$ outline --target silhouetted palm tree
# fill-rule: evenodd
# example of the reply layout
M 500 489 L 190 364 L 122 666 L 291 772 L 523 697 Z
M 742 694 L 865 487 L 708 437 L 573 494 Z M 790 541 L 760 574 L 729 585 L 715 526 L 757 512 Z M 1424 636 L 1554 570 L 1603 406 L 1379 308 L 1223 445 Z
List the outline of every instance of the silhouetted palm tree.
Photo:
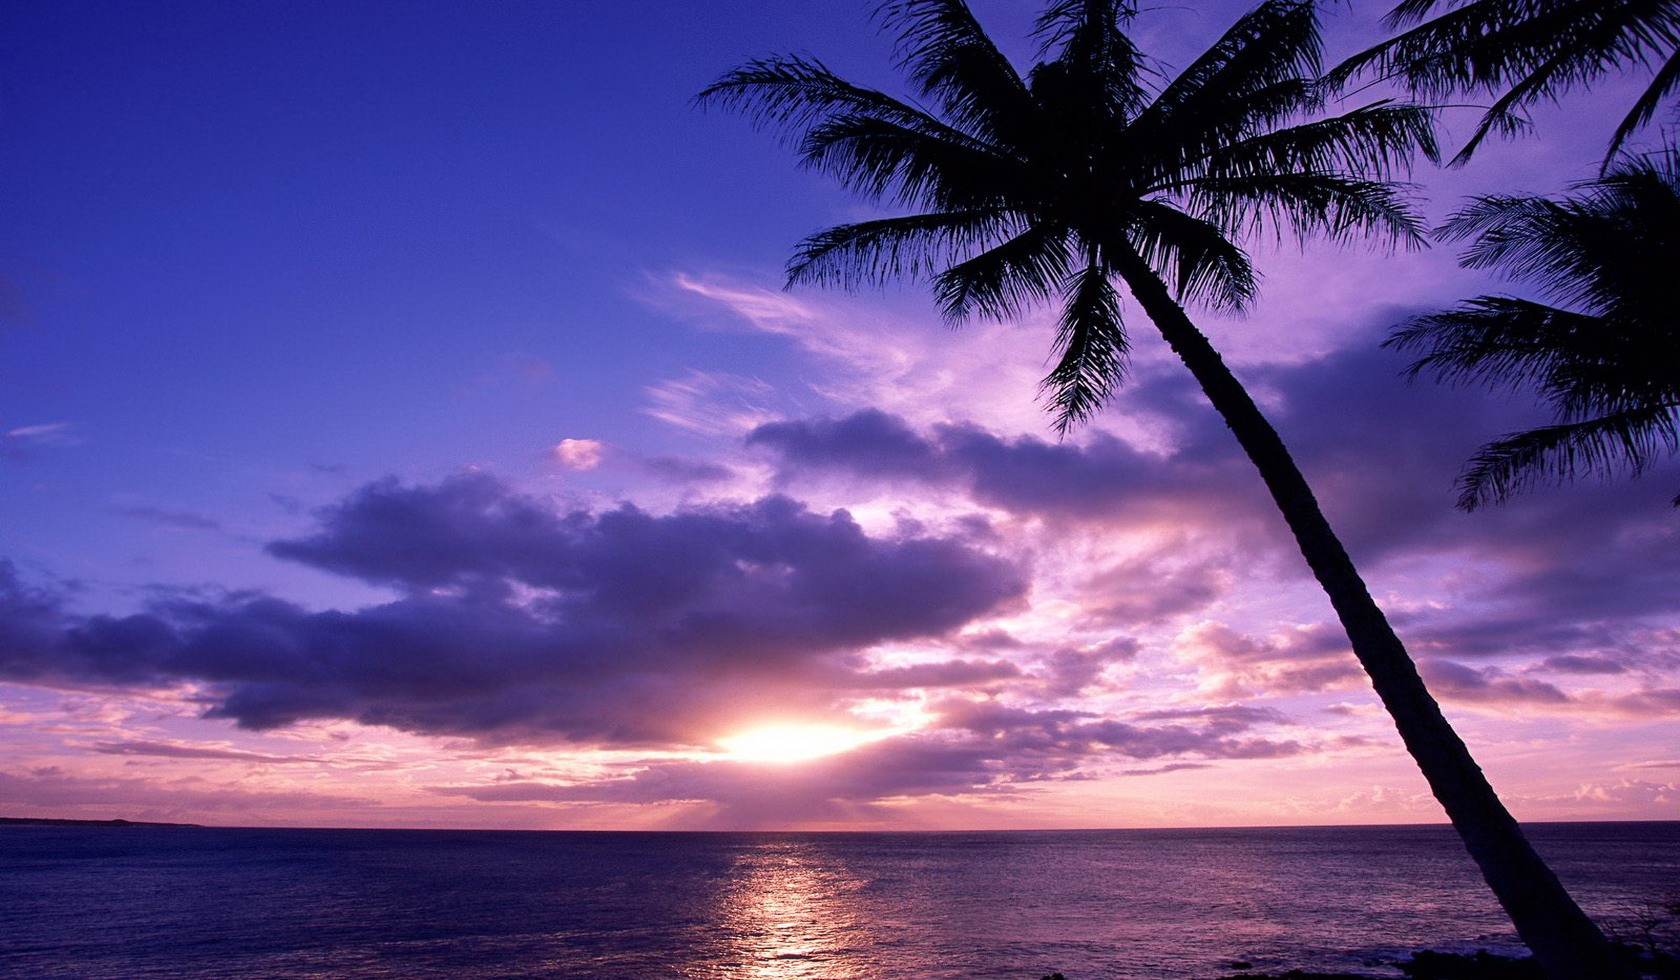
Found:
M 1415 92 L 1433 99 L 1459 93 L 1483 93 L 1493 98 L 1470 141 L 1453 160 L 1465 162 L 1490 133 L 1509 135 L 1528 129 L 1527 110 L 1616 72 L 1640 66 L 1654 69 L 1654 78 L 1617 127 L 1606 153 L 1606 162 L 1680 90 L 1680 0 L 1403 0 L 1385 19 L 1391 29 L 1409 28 L 1395 37 L 1350 59 L 1335 71 L 1340 78 L 1368 68 L 1403 79 Z
M 1409 373 L 1429 373 L 1444 381 L 1480 383 L 1496 387 L 1537 387 L 1554 412 L 1554 424 L 1505 436 L 1480 448 L 1461 477 L 1460 507 L 1469 510 L 1539 482 L 1564 480 L 1583 472 L 1639 474 L 1663 456 L 1680 450 L 1680 323 L 1674 311 L 1674 275 L 1680 268 L 1680 149 L 1617 165 L 1601 178 L 1574 185 L 1576 195 L 1557 200 L 1541 197 L 1483 196 L 1441 228 L 1448 240 L 1475 239 L 1461 261 L 1466 267 L 1497 270 L 1517 283 L 1531 284 L 1558 306 L 1510 296 L 1480 296 L 1450 310 L 1412 319 L 1390 337 L 1385 346 L 1424 352 Z
M 852 85 L 809 56 L 750 61 L 704 90 L 699 101 L 742 111 L 796 139 L 803 160 L 869 199 L 907 209 L 909 214 L 842 225 L 807 238 L 790 264 L 790 283 L 857 285 L 902 275 L 928 278 L 948 317 L 1011 318 L 1038 302 L 1060 304 L 1056 365 L 1044 383 L 1062 430 L 1094 414 L 1125 376 L 1129 337 L 1122 316 L 1121 284 L 1196 378 L 1261 474 L 1413 756 L 1522 936 L 1556 980 L 1599 980 L 1619 974 L 1602 937 L 1538 858 L 1447 721 L 1338 540 L 1277 433 L 1180 304 L 1182 300 L 1239 309 L 1255 294 L 1255 272 L 1233 236 L 1262 227 L 1345 240 L 1373 232 L 1399 244 L 1422 240 L 1417 220 L 1385 176 L 1418 148 L 1434 155 L 1429 114 L 1413 106 L 1380 101 L 1339 115 L 1296 123 L 1319 108 L 1319 32 L 1312 2 L 1279 0 L 1260 4 L 1174 79 L 1158 79 L 1125 30 L 1135 10 L 1128 0 L 1054 0 L 1038 20 L 1042 61 L 1022 76 L 985 35 L 963 0 L 889 0 L 878 10 L 900 39 L 900 62 L 927 105 Z

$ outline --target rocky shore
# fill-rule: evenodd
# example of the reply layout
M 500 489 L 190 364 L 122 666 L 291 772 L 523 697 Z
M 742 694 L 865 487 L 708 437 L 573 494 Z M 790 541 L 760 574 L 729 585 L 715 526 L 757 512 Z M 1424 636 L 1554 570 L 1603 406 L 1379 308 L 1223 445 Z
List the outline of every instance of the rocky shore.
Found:
M 1483 950 L 1470 955 L 1427 951 L 1416 952 L 1408 961 L 1395 964 L 1408 980 L 1546 980 L 1537 963 L 1530 957 L 1517 958 L 1496 955 Z M 1670 953 L 1657 953 L 1626 946 L 1630 960 L 1637 964 L 1641 976 L 1657 980 L 1680 980 L 1680 958 Z M 1326 973 L 1291 970 L 1282 974 L 1236 973 L 1221 976 L 1217 980 L 1378 980 L 1368 974 L 1344 973 Z M 1244 964 L 1233 964 L 1239 970 Z

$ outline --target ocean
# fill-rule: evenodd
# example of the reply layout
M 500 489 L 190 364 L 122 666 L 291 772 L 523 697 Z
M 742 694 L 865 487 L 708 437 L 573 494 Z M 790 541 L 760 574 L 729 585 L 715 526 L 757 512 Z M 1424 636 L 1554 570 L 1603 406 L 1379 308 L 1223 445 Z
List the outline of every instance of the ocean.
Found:
M 1416 949 L 1520 951 L 1515 937 L 1449 828 L 1434 827 L 927 833 L 640 833 L 246 829 L 173 827 L 0 826 L 0 976 L 25 980 L 280 980 L 562 978 L 645 980 L 1033 980 L 1057 970 L 1072 980 L 1203 980 L 1239 970 L 1353 970 L 1397 976 L 1392 964 Z M 1680 893 L 1680 823 L 1533 824 L 1530 836 L 1585 907 L 1608 923 L 1630 928 L 1651 903 Z

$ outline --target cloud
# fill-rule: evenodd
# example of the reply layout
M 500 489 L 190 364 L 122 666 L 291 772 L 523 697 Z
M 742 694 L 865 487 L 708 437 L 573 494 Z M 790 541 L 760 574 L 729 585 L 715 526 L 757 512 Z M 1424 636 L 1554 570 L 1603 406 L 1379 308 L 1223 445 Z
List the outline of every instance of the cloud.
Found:
M 43 450 L 80 445 L 81 439 L 74 424 L 69 422 L 55 422 L 15 427 L 0 434 L 0 458 L 22 461 L 33 458 Z
M 1234 759 L 1275 758 L 1299 754 L 1306 750 L 1299 742 L 1243 735 L 1257 725 L 1282 720 L 1271 712 L 1237 713 L 1220 709 L 1135 715 L 1129 720 L 1103 718 L 1078 710 L 1021 708 L 992 701 L 950 699 L 938 705 L 936 727 L 963 732 L 979 738 L 994 751 L 1006 750 L 1020 778 L 1035 773 L 1066 772 L 1093 756 L 1142 760 L 1173 756 Z M 1163 720 L 1171 722 L 1162 726 L 1139 722 Z
M 1012 662 L 1000 660 L 983 661 L 965 660 L 948 660 L 941 662 L 932 662 L 860 672 L 855 675 L 855 685 L 861 688 L 888 690 L 923 689 L 955 687 L 973 689 L 992 682 L 1013 679 L 1022 676 L 1022 670 Z
M 1217 524 L 1226 533 L 1241 532 L 1259 516 L 1262 525 L 1275 531 L 1277 523 L 1265 503 L 1233 494 L 1233 483 L 1258 485 L 1247 463 L 1228 452 L 1201 459 L 1144 451 L 1108 433 L 1094 432 L 1079 442 L 1055 443 L 1031 435 L 1006 438 L 970 424 L 940 424 L 921 434 L 902 419 L 870 408 L 839 419 L 786 420 L 759 425 L 746 436 L 747 444 L 772 453 L 783 486 L 794 486 L 814 476 L 840 475 L 853 480 L 899 485 L 913 484 L 960 491 L 977 503 L 1024 516 L 1099 523 L 1109 527 L 1169 525 L 1184 529 Z
M 1419 670 L 1431 690 L 1445 700 L 1501 705 L 1560 705 L 1568 702 L 1570 697 L 1552 684 L 1532 679 L 1511 676 L 1496 667 L 1476 668 L 1437 658 L 1420 661 Z
M 1563 673 L 1589 675 L 1622 674 L 1627 673 L 1627 668 L 1617 661 L 1598 656 L 1565 654 L 1546 658 L 1538 667 Z
M 1081 648 L 1059 648 L 1042 657 L 1044 672 L 1044 695 L 1054 698 L 1068 698 L 1075 697 L 1100 683 L 1108 666 L 1113 663 L 1130 661 L 1136 658 L 1142 646 L 1138 641 L 1129 637 L 1119 637 Z
M 168 510 L 148 505 L 138 505 L 117 508 L 113 511 L 122 516 L 159 525 L 168 528 L 178 530 L 196 530 L 221 531 L 223 526 L 216 520 L 186 511 Z
M 1529 407 L 1475 391 L 1401 382 L 1402 358 L 1377 348 L 1377 329 L 1350 336 L 1349 347 L 1311 358 L 1243 366 L 1244 380 L 1266 405 L 1341 537 L 1377 591 L 1414 652 L 1453 659 L 1591 657 L 1635 667 L 1665 648 L 1651 633 L 1680 614 L 1680 524 L 1665 503 L 1666 475 L 1532 493 L 1471 515 L 1454 510 L 1452 485 L 1460 463 L 1485 439 L 1531 420 Z M 747 444 L 770 458 L 783 489 L 847 480 L 859 491 L 982 506 L 1054 524 L 1063 541 L 1072 525 L 1112 539 L 1130 534 L 1131 552 L 1114 552 L 1100 573 L 1083 579 L 1074 598 L 1096 618 L 1136 625 L 1215 614 L 1215 605 L 1260 576 L 1314 590 L 1298 552 L 1250 465 L 1193 386 L 1181 376 L 1150 369 L 1118 394 L 1113 411 L 1134 417 L 1173 419 L 1151 442 L 1095 429 L 1060 444 L 1030 435 L 1006 436 L 969 422 L 913 426 L 907 418 L 870 408 L 836 418 L 780 419 L 749 432 Z
M 684 485 L 715 483 L 731 480 L 736 474 L 726 466 L 703 460 L 661 455 L 657 456 L 635 457 L 633 461 L 638 468 L 660 481 Z
M 812 323 L 817 319 L 812 307 L 784 292 L 769 290 L 759 286 L 727 283 L 714 280 L 706 280 L 679 273 L 673 281 L 679 289 L 722 306 L 760 331 L 783 334 L 795 332 L 799 326 Z
M 1625 779 L 1615 783 L 1589 783 L 1581 785 L 1574 794 L 1575 801 L 1595 805 L 1654 804 L 1669 806 L 1680 801 L 1680 782 L 1655 783 L 1651 781 Z
M 705 314 L 723 313 L 735 325 L 785 339 L 817 363 L 800 392 L 801 399 L 837 411 L 874 406 L 925 424 L 962 418 L 1009 431 L 1046 431 L 1050 422 L 1035 400 L 1038 383 L 1047 370 L 1044 359 L 1054 328 L 1044 316 L 1027 326 L 975 321 L 957 335 L 940 327 L 926 304 L 916 301 L 911 309 L 893 313 L 877 297 L 855 300 L 830 294 L 794 296 L 751 283 L 733 282 L 716 276 L 678 275 L 672 277 L 658 302 L 678 301 Z
M 71 774 L 54 767 L 43 767 L 24 773 L 0 770 L 0 799 L 16 801 L 32 810 L 63 817 L 66 813 L 103 818 L 118 814 L 126 818 L 157 820 L 198 819 L 199 814 L 236 814 L 244 816 L 262 813 L 294 814 L 322 810 L 345 809 L 374 811 L 381 805 L 378 799 L 308 791 L 267 791 L 236 784 L 217 784 L 201 778 L 190 777 L 161 783 L 142 779 Z
M 1671 687 L 1667 688 L 1645 689 L 1614 696 L 1597 695 L 1581 698 L 1590 705 L 1602 708 L 1619 715 L 1635 718 L 1647 718 L 1651 717 L 1668 718 L 1680 717 L 1680 688 Z
M 1215 696 L 1229 697 L 1326 691 L 1354 685 L 1364 676 L 1338 626 L 1283 627 L 1266 636 L 1253 636 L 1216 621 L 1203 621 L 1181 632 L 1174 647 L 1180 657 L 1197 665 L 1204 677 L 1203 688 Z
M 201 759 L 273 764 L 317 763 L 319 759 L 303 756 L 278 756 L 242 750 L 183 743 L 142 740 L 100 741 L 92 747 L 96 753 L 125 756 L 145 756 L 181 759 Z
M 661 761 L 647 764 L 626 776 L 567 783 L 526 779 L 434 787 L 434 792 L 486 802 L 531 802 L 640 804 L 679 801 L 715 804 L 708 816 L 737 827 L 860 816 L 873 804 L 916 797 L 1017 794 L 1043 782 L 1089 779 L 1089 767 L 1146 759 L 1205 760 L 1172 762 L 1142 770 L 1121 765 L 1116 774 L 1153 774 L 1209 765 L 1206 760 L 1286 757 L 1309 751 L 1302 744 L 1244 734 L 1255 726 L 1283 722 L 1276 713 L 1222 708 L 1155 715 L 1169 724 L 1153 725 L 1104 720 L 1078 711 L 1024 709 L 954 697 L 940 704 L 937 721 L 925 731 L 875 741 L 848 752 L 775 769 L 726 759 Z
M 566 438 L 557 443 L 552 451 L 553 458 L 564 467 L 581 471 L 586 471 L 599 467 L 604 457 L 608 447 L 598 440 Z
M 680 429 L 703 435 L 739 436 L 777 417 L 779 412 L 793 407 L 779 390 L 764 380 L 723 372 L 712 372 L 690 369 L 681 377 L 662 381 L 645 388 L 651 404 L 645 411 L 647 415 Z
M 70 615 L 56 596 L 26 587 L 8 566 L 0 578 L 0 677 L 35 683 L 192 684 L 209 716 L 264 730 L 308 719 L 343 719 L 422 733 L 538 743 L 702 744 L 758 713 L 838 714 L 860 690 L 899 689 L 1013 676 L 1007 664 L 958 661 L 884 671 L 871 668 L 862 652 L 879 643 L 950 635 L 971 621 L 1021 600 L 1026 582 L 1010 563 L 956 539 L 909 534 L 869 536 L 844 512 L 817 514 L 782 496 L 654 515 L 626 505 L 610 511 L 562 513 L 485 475 L 467 474 L 428 487 L 376 482 L 321 513 L 318 534 L 269 546 L 275 555 L 399 590 L 396 601 L 352 611 L 311 611 L 267 595 L 248 593 L 213 599 L 174 598 L 127 617 Z

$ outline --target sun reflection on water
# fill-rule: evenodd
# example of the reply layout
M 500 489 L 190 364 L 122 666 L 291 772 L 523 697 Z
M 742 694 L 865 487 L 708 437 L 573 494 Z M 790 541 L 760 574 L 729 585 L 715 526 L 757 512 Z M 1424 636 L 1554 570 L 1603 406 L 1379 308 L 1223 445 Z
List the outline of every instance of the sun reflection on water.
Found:
M 861 965 L 869 958 L 861 954 L 878 946 L 861 893 L 868 882 L 827 861 L 814 860 L 806 844 L 788 841 L 767 843 L 742 856 L 738 877 L 721 902 L 724 939 L 736 962 L 729 976 L 765 980 L 861 980 L 865 975 Z

